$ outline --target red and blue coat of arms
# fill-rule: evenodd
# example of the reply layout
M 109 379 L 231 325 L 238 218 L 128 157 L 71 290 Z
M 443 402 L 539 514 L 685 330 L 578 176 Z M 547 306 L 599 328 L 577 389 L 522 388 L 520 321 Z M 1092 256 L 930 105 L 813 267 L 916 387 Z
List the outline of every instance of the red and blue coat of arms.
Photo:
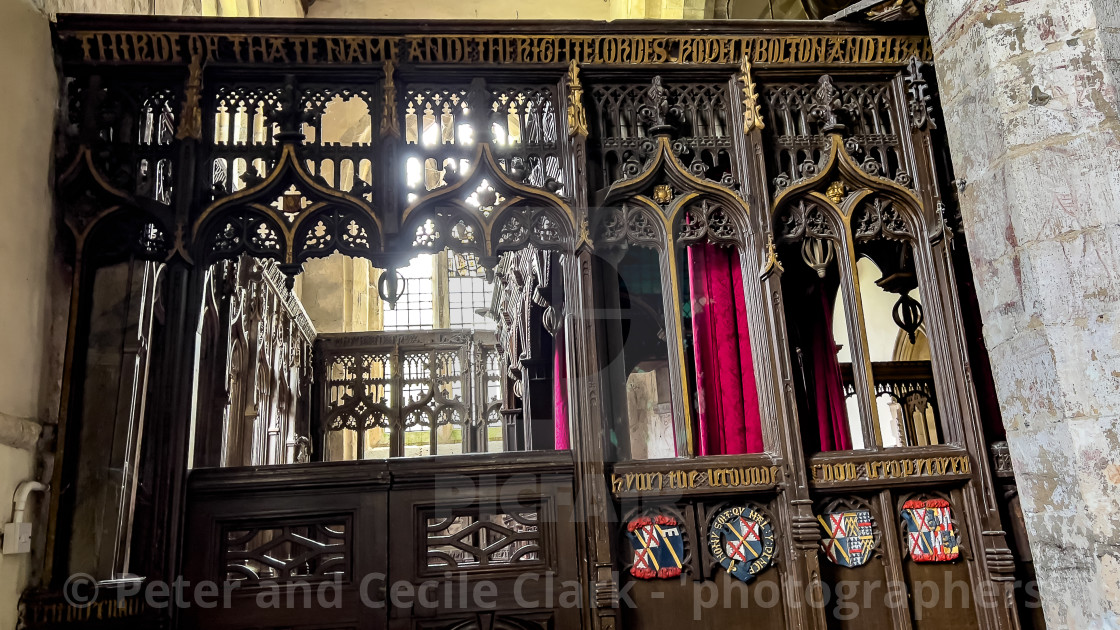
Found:
M 627 537 L 633 549 L 633 560 L 630 572 L 634 577 L 642 579 L 671 578 L 679 576 L 682 572 L 684 553 L 684 542 L 676 518 L 666 515 L 657 515 L 652 517 L 644 516 L 630 521 L 627 525 Z
M 910 557 L 917 562 L 942 562 L 955 560 L 959 555 L 959 546 L 958 537 L 953 525 L 950 504 L 946 499 L 931 499 L 929 500 L 908 500 L 903 505 L 902 516 L 905 526 Z

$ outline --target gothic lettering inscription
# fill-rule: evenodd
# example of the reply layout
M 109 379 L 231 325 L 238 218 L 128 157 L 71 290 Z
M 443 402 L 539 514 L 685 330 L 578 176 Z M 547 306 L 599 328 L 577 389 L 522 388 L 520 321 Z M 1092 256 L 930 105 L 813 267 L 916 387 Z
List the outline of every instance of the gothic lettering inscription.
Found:
M 970 459 L 965 455 L 945 457 L 912 458 L 885 460 L 870 460 L 858 462 L 820 463 L 810 465 L 812 483 L 831 483 L 856 481 L 961 475 L 971 475 Z
M 778 483 L 780 472 L 776 466 L 758 466 L 753 467 L 717 468 L 612 474 L 612 491 L 615 496 L 672 491 L 735 488 L 769 487 Z
M 82 61 L 102 63 L 183 63 L 185 59 L 201 58 L 205 62 L 230 62 L 254 64 L 369 65 L 395 59 L 405 63 L 540 64 L 625 65 L 674 63 L 691 64 L 741 64 L 744 59 L 759 66 L 820 63 L 855 64 L 905 64 L 914 56 L 922 61 L 933 61 L 929 38 L 913 36 L 808 35 L 804 36 L 598 35 L 591 36 L 561 35 L 524 36 L 502 35 L 308 36 L 222 33 L 114 32 L 75 31 L 61 34 L 65 38 L 79 42 Z

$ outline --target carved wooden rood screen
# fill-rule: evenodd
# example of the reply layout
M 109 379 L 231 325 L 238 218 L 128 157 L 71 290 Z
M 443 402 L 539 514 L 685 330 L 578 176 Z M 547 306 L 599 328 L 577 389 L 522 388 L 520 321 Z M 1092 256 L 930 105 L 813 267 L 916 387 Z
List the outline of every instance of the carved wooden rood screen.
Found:
M 56 194 L 73 285 L 55 479 L 42 585 L 24 595 L 22 614 L 27 627 L 388 628 L 445 629 L 755 627 L 764 628 L 1030 628 L 1030 553 L 1020 544 L 1016 495 L 990 379 L 942 131 L 927 37 L 895 27 L 801 22 L 598 24 L 573 22 L 457 23 L 165 20 L 61 16 L 56 31 L 64 99 L 58 133 Z M 95 599 L 76 603 L 67 578 L 79 573 L 99 581 Z M 179 578 L 190 583 L 167 607 L 155 587 Z

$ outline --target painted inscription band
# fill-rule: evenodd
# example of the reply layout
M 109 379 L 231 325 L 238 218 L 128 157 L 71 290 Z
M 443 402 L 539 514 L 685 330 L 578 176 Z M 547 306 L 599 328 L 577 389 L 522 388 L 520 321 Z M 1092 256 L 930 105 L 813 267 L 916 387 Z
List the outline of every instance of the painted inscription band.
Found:
M 778 483 L 780 472 L 776 466 L 760 466 L 741 468 L 717 468 L 612 474 L 612 491 L 616 496 L 629 494 L 654 493 L 670 490 L 684 490 L 761 487 L 769 487 Z
M 924 62 L 933 61 L 929 39 L 921 36 L 881 36 L 835 35 L 780 36 L 604 35 L 599 36 L 405 35 L 400 37 L 378 36 L 302 36 L 222 33 L 196 34 L 157 32 L 101 32 L 77 31 L 62 34 L 64 39 L 78 40 L 84 62 L 115 63 L 183 63 L 188 59 L 201 58 L 205 63 L 218 62 L 259 64 L 350 65 L 380 64 L 386 60 L 409 63 L 534 64 L 634 65 L 675 63 L 692 64 L 740 64 L 745 56 L 755 66 L 825 63 L 862 64 L 904 64 L 913 56 Z
M 965 455 L 948 457 L 912 458 L 889 460 L 872 460 L 861 462 L 849 462 L 814 464 L 810 465 L 811 479 L 812 483 L 829 483 L 855 481 L 890 479 L 901 479 L 915 477 L 932 477 L 971 474 L 970 459 Z

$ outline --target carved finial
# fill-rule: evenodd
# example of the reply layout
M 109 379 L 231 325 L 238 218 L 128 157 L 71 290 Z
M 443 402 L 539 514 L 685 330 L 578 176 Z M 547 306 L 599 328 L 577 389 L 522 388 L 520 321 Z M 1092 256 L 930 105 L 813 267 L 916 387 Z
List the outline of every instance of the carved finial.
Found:
M 578 65 L 574 59 L 569 62 L 568 75 L 567 115 L 569 136 L 581 135 L 585 137 L 589 135 L 587 124 L 586 113 L 582 103 L 583 89 L 578 75 L 579 71 Z
M 470 111 L 469 115 L 472 121 L 473 133 L 476 142 L 490 142 L 492 135 L 491 124 L 489 118 L 492 109 L 493 95 L 488 87 L 486 80 L 481 77 L 475 77 L 471 82 L 467 92 L 467 102 Z
M 643 102 L 638 109 L 638 116 L 640 121 L 648 125 L 649 133 L 653 136 L 670 134 L 673 130 L 673 126 L 669 121 L 670 114 L 680 119 L 682 112 L 679 106 L 671 106 L 669 102 L 669 90 L 664 87 L 660 76 L 655 76 L 650 87 L 644 92 L 642 98 Z
M 811 105 L 809 114 L 812 119 L 823 123 L 821 131 L 826 134 L 831 133 L 843 133 L 846 129 L 845 125 L 839 121 L 839 116 L 844 109 L 839 89 L 834 85 L 830 76 L 826 74 L 821 76 L 818 82 L 817 87 L 811 94 Z
M 892 317 L 895 322 L 906 334 L 910 343 L 914 344 L 916 340 L 916 333 L 924 321 L 923 309 L 920 303 L 906 293 L 902 293 L 892 309 Z
M 184 226 L 180 224 L 176 226 L 173 244 L 169 251 L 165 262 L 169 261 L 177 255 L 189 264 L 193 264 L 193 259 L 189 252 L 189 249 L 186 242 Z
M 284 76 L 284 84 L 281 90 L 281 94 L 276 103 L 266 103 L 264 113 L 267 121 L 278 126 L 280 131 L 275 137 L 282 143 L 302 143 L 304 139 L 302 124 L 310 119 L 310 114 L 304 111 L 301 92 L 294 74 L 289 74 Z
M 189 68 L 189 73 L 184 93 L 184 97 L 180 115 L 180 122 L 176 137 L 181 140 L 190 139 L 200 140 L 202 136 L 202 119 L 200 101 L 203 77 L 203 70 L 202 55 L 198 54 L 193 56 Z
M 766 259 L 760 274 L 760 278 L 765 279 L 775 273 L 784 273 L 784 268 L 777 255 L 776 246 L 774 242 L 772 234 L 768 234 L 767 239 Z
M 760 107 L 756 91 L 756 86 L 751 77 L 751 68 L 748 55 L 744 55 L 742 61 L 738 80 L 743 84 L 742 90 L 744 110 L 744 133 L 749 133 L 753 130 L 766 128 L 761 117 Z
M 593 249 L 593 242 L 590 236 L 589 227 L 589 223 L 586 217 L 583 217 L 580 222 L 577 239 L 576 248 L 578 250 L 584 247 L 589 249 Z
M 930 104 L 931 97 L 927 92 L 928 86 L 922 72 L 923 63 L 914 55 L 907 66 L 907 73 L 903 78 L 907 85 L 909 95 L 908 102 L 911 126 L 915 129 L 921 129 L 925 128 L 936 129 L 936 125 L 932 117 L 933 108 Z
M 816 272 L 820 279 L 825 279 L 828 267 L 835 257 L 835 250 L 833 242 L 828 239 L 816 237 L 803 238 L 801 252 L 802 260 L 811 268 Z
M 397 110 L 396 90 L 394 81 L 395 65 L 393 59 L 386 59 L 383 63 L 382 104 L 382 113 L 380 125 L 380 133 L 382 137 L 400 137 L 400 131 Z

